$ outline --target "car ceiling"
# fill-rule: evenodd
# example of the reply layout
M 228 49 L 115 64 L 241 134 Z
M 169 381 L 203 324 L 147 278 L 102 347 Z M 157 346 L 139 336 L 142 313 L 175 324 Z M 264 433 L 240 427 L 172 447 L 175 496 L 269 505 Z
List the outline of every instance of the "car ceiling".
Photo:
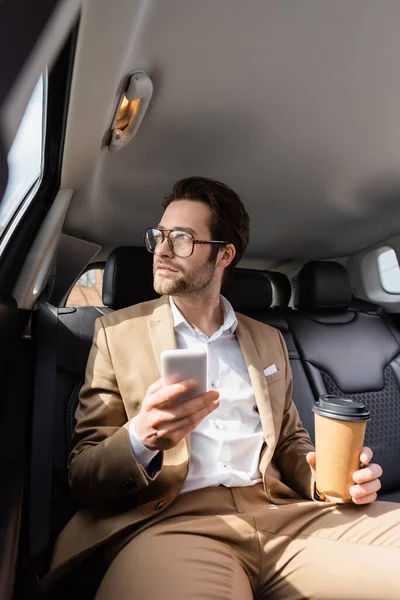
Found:
M 251 216 L 251 240 L 247 255 L 251 258 L 286 259 L 332 258 L 347 255 L 398 233 L 400 212 L 400 3 L 396 0 L 199 0 L 90 0 L 83 3 L 64 153 L 62 187 L 75 189 L 63 232 L 110 248 L 125 244 L 142 244 L 144 228 L 157 224 L 161 213 L 160 202 L 175 180 L 192 174 L 213 177 L 230 184 L 241 196 Z M 104 146 L 127 74 L 143 68 L 153 80 L 155 94 L 137 136 L 122 150 L 113 154 Z

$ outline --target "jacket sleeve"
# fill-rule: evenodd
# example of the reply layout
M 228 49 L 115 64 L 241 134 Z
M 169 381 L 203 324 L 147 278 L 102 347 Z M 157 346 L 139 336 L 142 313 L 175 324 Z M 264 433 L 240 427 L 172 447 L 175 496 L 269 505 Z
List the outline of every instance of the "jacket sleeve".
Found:
M 315 450 L 308 433 L 303 426 L 301 422 L 295 405 L 292 399 L 292 395 L 293 381 L 287 349 L 282 334 L 277 331 L 285 358 L 285 406 L 280 433 L 274 455 L 274 461 L 282 476 L 284 483 L 301 495 L 303 498 L 314 499 L 314 479 L 309 465 L 306 460 L 306 454 L 311 451 Z
M 94 505 L 119 499 L 125 496 L 134 494 L 148 486 L 157 475 L 161 467 L 162 457 L 158 455 L 153 462 L 157 464 L 155 468 L 149 470 L 153 477 L 139 464 L 134 455 L 129 436 L 129 424 L 115 374 L 107 342 L 106 331 L 100 317 L 96 322 L 93 342 L 86 370 L 85 382 L 81 390 L 76 415 L 77 422 L 73 438 L 73 449 L 68 460 L 69 482 L 72 491 L 82 505 Z

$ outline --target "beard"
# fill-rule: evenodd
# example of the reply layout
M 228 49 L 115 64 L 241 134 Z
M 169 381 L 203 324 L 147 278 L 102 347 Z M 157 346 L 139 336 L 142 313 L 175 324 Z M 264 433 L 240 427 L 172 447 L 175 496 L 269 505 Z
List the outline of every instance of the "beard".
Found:
M 202 266 L 173 274 L 174 280 L 161 276 L 154 270 L 154 280 L 153 285 L 156 292 L 161 295 L 176 296 L 187 296 L 202 292 L 210 286 L 214 278 L 215 272 L 215 261 L 209 261 Z M 169 265 L 163 261 L 163 264 Z M 174 264 L 173 268 L 176 268 Z

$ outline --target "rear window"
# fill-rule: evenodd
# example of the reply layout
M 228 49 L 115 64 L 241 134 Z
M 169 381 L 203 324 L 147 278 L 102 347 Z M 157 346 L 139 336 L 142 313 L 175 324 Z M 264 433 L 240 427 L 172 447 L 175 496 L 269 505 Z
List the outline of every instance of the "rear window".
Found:
M 39 181 L 42 170 L 42 165 L 44 121 L 44 80 L 42 75 L 33 92 L 8 155 L 9 177 L 7 187 L 0 206 L 0 237 L 4 231 L 14 215 L 18 210 L 33 185 Z
M 102 299 L 102 291 L 104 268 L 95 268 L 87 271 L 78 279 L 71 291 L 66 303 L 66 307 L 77 306 L 104 306 Z
M 400 294 L 400 269 L 399 264 L 395 250 L 389 247 L 383 247 L 378 257 L 378 267 L 382 286 L 385 292 L 392 294 Z

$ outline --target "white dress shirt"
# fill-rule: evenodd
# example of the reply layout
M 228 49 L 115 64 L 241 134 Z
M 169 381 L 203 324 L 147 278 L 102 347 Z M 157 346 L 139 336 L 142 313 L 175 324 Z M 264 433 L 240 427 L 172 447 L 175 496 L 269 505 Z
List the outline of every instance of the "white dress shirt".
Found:
M 259 465 L 260 452 L 264 441 L 264 436 L 247 368 L 235 332 L 237 325 L 237 319 L 231 304 L 221 296 L 224 319 L 223 325 L 210 338 L 200 331 L 191 327 L 170 298 L 177 345 L 178 349 L 202 349 L 208 353 L 208 389 L 217 389 L 220 394 L 218 408 L 208 415 L 190 434 L 190 458 L 188 474 L 180 493 L 211 486 L 250 486 L 262 480 Z M 133 418 L 129 427 L 130 439 L 135 457 L 145 469 L 157 453 L 149 450 L 143 446 L 137 436 Z

